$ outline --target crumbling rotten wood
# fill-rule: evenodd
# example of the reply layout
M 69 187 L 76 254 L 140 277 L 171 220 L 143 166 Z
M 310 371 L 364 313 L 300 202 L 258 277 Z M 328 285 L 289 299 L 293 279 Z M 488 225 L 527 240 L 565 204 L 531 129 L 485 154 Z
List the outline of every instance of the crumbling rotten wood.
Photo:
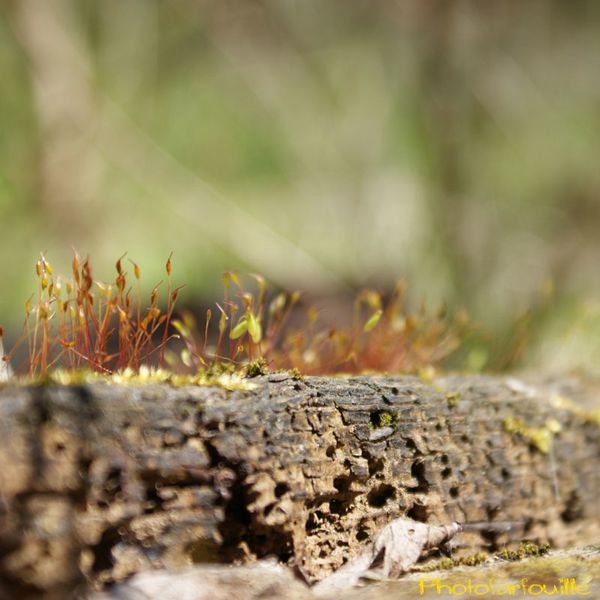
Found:
M 415 377 L 309 378 L 301 382 L 278 374 L 253 380 L 254 390 L 230 392 L 219 388 L 111 385 L 4 387 L 0 395 L 0 586 L 7 598 L 62 598 L 86 581 L 97 588 L 151 568 L 169 568 L 207 562 L 227 562 L 275 556 L 314 582 L 360 554 L 381 528 L 400 515 L 431 523 L 462 522 L 466 530 L 457 537 L 460 551 L 490 550 L 526 539 L 562 546 L 598 538 L 600 478 L 600 428 L 593 412 L 596 392 L 591 386 L 569 381 L 528 384 L 509 378 L 451 376 L 427 383 Z

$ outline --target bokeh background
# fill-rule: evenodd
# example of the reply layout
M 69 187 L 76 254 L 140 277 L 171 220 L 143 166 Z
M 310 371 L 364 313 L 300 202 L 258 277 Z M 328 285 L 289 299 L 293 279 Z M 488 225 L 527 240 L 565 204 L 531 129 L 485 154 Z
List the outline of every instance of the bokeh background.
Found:
M 598 271 L 600 253 L 600 3 L 593 0 L 466 1 L 430 0 L 4 0 L 0 5 L 0 321 L 15 336 L 23 315 L 23 303 L 35 287 L 34 261 L 42 250 L 57 269 L 68 271 L 72 247 L 91 257 L 97 278 L 113 278 L 114 261 L 125 251 L 140 264 L 147 288 L 163 278 L 165 259 L 173 251 L 175 280 L 186 284 L 182 302 L 197 307 L 219 298 L 222 271 L 260 272 L 275 286 L 302 290 L 335 306 L 365 284 L 388 290 L 399 276 L 406 277 L 415 299 L 467 308 L 475 320 L 501 338 L 530 306 L 531 343 L 521 365 L 532 368 L 600 370 L 600 311 Z

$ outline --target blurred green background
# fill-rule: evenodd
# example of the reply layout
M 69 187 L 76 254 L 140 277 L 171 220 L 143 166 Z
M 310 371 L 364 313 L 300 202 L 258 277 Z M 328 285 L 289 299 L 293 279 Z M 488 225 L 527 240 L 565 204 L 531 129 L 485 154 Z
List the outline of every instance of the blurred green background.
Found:
M 339 299 L 365 284 L 388 289 L 398 277 L 405 276 L 415 297 L 469 309 L 476 320 L 502 336 L 526 307 L 547 302 L 550 281 L 555 285 L 551 308 L 538 309 L 532 320 L 532 342 L 523 364 L 548 369 L 597 371 L 600 358 L 600 310 L 598 272 L 600 248 L 600 3 L 593 1 L 536 0 L 487 2 L 350 0 L 5 0 L 0 6 L 0 319 L 14 335 L 35 282 L 33 264 L 42 250 L 58 270 L 68 271 L 72 247 L 91 257 L 97 278 L 113 278 L 114 261 L 125 251 L 140 264 L 147 288 L 163 278 L 165 258 L 173 251 L 175 280 L 186 283 L 183 301 L 195 306 L 219 298 L 222 270 L 258 271 L 275 285 Z

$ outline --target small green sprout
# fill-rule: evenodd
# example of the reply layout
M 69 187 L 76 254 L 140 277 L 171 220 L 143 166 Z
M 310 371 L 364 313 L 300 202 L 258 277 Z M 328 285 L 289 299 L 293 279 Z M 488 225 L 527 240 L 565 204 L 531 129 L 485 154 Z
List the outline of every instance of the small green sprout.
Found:
M 377 325 L 381 319 L 383 313 L 383 309 L 378 309 L 366 322 L 363 328 L 363 332 L 367 333 L 373 330 Z
M 247 314 L 247 329 L 253 342 L 256 344 L 260 343 L 262 336 L 262 328 L 260 322 L 250 310 Z
M 239 338 L 247 332 L 248 328 L 248 321 L 246 315 L 239 318 L 239 320 L 237 324 L 231 331 L 229 336 L 231 340 L 235 340 Z

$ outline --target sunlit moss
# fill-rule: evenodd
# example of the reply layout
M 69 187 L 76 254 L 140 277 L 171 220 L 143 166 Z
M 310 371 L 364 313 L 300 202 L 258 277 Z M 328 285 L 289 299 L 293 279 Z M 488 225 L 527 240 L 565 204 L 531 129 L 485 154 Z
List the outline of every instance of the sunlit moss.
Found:
M 515 561 L 530 557 L 534 557 L 546 555 L 550 550 L 550 545 L 546 543 L 538 545 L 532 542 L 521 542 L 516 550 L 504 549 L 497 553 L 496 556 L 501 559 L 511 561 Z
M 266 375 L 268 372 L 268 366 L 267 361 L 263 358 L 259 358 L 252 361 L 245 365 L 243 372 L 246 377 L 251 378 L 256 377 L 262 375 Z
M 40 385 L 56 384 L 63 385 L 79 385 L 97 383 L 128 385 L 165 384 L 176 387 L 193 386 L 219 387 L 232 391 L 251 391 L 257 388 L 257 384 L 250 382 L 239 373 L 224 372 L 218 373 L 211 373 L 203 370 L 194 375 L 177 374 L 161 369 L 142 365 L 138 371 L 129 368 L 110 374 L 103 374 L 87 370 L 57 370 L 49 372 L 42 378 L 24 378 L 16 380 L 27 384 Z
M 304 379 L 303 376 L 300 371 L 296 368 L 292 368 L 292 369 L 288 371 L 292 379 L 296 381 L 301 381 Z
M 369 426 L 371 430 L 380 429 L 386 427 L 391 427 L 395 429 L 397 425 L 398 421 L 398 415 L 395 413 L 387 411 L 377 411 L 372 413 L 370 419 Z
M 460 398 L 460 393 L 458 392 L 448 392 L 445 396 L 447 403 L 450 408 L 454 408 L 457 404 L 457 403 Z
M 546 543 L 540 545 L 530 542 L 525 541 L 520 543 L 516 550 L 506 548 L 500 551 L 491 557 L 487 553 L 479 552 L 468 556 L 453 558 L 445 557 L 438 561 L 425 566 L 421 571 L 428 572 L 442 570 L 448 570 L 461 566 L 472 567 L 480 565 L 488 561 L 493 558 L 509 561 L 516 561 L 523 560 L 527 558 L 544 556 L 550 552 L 550 545 Z
M 561 429 L 561 425 L 556 419 L 550 418 L 546 420 L 545 426 L 536 428 L 527 426 L 521 419 L 510 417 L 503 419 L 503 429 L 509 433 L 517 434 L 527 441 L 540 452 L 547 454 L 550 450 L 554 434 L 558 433 Z
M 586 410 L 579 406 L 570 399 L 564 396 L 558 394 L 551 397 L 550 402 L 553 407 L 559 410 L 565 410 L 588 423 L 600 426 L 600 406 L 591 410 Z
M 439 561 L 425 567 L 423 571 L 427 572 L 441 570 L 448 570 L 460 566 L 476 566 L 485 563 L 490 557 L 485 553 L 477 552 L 477 553 L 463 557 L 454 558 L 446 557 L 443 558 Z

